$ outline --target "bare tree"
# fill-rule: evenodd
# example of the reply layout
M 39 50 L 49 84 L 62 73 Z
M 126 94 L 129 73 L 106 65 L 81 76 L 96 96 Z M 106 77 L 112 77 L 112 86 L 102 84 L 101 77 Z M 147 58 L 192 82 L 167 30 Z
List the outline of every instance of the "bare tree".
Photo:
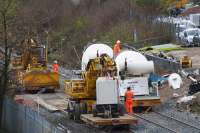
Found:
M 1 27 L 0 27 L 2 31 L 2 35 L 3 35 L 2 39 L 4 51 L 3 69 L 0 76 L 0 126 L 2 126 L 2 121 L 3 105 L 3 101 L 6 90 L 8 88 L 8 84 L 9 76 L 8 78 L 9 65 L 11 53 L 11 49 L 9 47 L 8 40 L 8 20 L 13 14 L 13 10 L 16 4 L 14 0 L 0 0 L 0 11 Z

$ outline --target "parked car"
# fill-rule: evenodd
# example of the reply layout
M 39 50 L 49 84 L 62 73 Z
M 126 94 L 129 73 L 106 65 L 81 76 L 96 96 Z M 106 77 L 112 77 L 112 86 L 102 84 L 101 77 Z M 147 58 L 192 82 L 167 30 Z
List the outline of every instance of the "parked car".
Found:
M 180 26 L 176 27 L 176 37 L 177 39 L 181 39 L 180 36 L 180 35 L 183 31 L 187 29 L 185 25 L 178 25 Z
M 188 29 L 187 29 L 180 33 L 180 35 L 181 43 L 185 46 L 194 46 L 193 39 L 194 36 L 198 34 L 200 34 L 200 29 L 196 28 L 190 28 Z
M 200 46 L 200 34 L 196 33 L 194 37 L 193 38 L 193 42 L 195 46 Z
M 181 33 L 182 32 L 187 29 L 190 28 L 196 28 L 195 24 L 188 20 L 179 20 L 181 21 L 177 21 L 175 22 L 176 28 L 176 36 L 178 39 L 182 39 L 180 35 Z

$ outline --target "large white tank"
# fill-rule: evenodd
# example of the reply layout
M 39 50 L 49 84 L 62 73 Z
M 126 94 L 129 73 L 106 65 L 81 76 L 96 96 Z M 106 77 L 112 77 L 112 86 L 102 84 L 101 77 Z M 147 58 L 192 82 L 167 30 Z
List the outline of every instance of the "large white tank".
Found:
M 99 55 L 99 56 L 103 54 L 107 54 L 109 57 L 113 58 L 113 52 L 112 48 L 105 44 L 93 44 L 89 46 L 84 52 L 82 58 L 82 62 L 81 67 L 82 65 L 82 70 L 86 70 L 85 69 L 90 59 L 93 59 L 97 57 L 97 50 Z
M 148 61 L 145 56 L 138 52 L 132 51 L 125 51 L 121 53 L 116 57 L 115 61 L 118 69 L 118 71 L 123 71 L 125 68 L 125 59 L 127 63 L 127 68 L 128 72 L 134 75 L 149 74 L 149 73 L 154 71 L 154 65 L 153 61 Z

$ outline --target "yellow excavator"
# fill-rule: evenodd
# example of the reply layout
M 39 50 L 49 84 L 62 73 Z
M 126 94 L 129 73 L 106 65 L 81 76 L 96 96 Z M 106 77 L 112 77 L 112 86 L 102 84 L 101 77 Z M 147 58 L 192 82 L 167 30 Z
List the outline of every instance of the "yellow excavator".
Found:
M 31 38 L 30 39 L 26 39 L 22 42 L 22 46 L 21 55 L 16 57 L 12 60 L 12 69 L 16 71 L 17 73 L 17 77 L 16 75 L 17 81 L 17 83 L 21 83 L 19 84 L 27 91 L 38 91 L 44 88 L 50 90 L 60 89 L 59 88 L 59 74 L 55 72 L 48 70 L 47 65 L 47 50 L 44 45 L 39 45 L 36 40 L 35 40 Z
M 105 78 L 105 83 L 103 80 L 101 85 L 99 85 L 99 87 L 106 86 L 107 80 L 111 86 L 112 82 L 117 84 L 116 79 L 114 78 L 117 74 L 117 69 L 116 64 L 113 59 L 108 56 L 105 54 L 92 59 L 90 59 L 84 72 L 80 73 L 81 78 L 79 79 L 66 80 L 65 83 L 65 92 L 69 98 L 68 107 L 68 111 L 72 119 L 79 119 L 81 114 L 89 113 L 93 113 L 94 117 L 95 116 L 100 112 L 102 113 L 100 114 L 104 114 L 106 109 L 108 108 L 112 108 L 111 114 L 115 114 L 119 112 L 118 111 L 117 106 L 111 105 L 96 105 L 96 104 L 98 100 L 99 99 L 97 95 L 104 89 L 106 90 L 104 96 L 110 92 L 108 91 L 112 89 L 112 87 L 110 87 L 106 88 L 106 87 L 99 89 L 101 91 L 97 91 L 98 89 L 98 79 Z M 111 93 L 111 94 L 114 98 L 115 95 Z

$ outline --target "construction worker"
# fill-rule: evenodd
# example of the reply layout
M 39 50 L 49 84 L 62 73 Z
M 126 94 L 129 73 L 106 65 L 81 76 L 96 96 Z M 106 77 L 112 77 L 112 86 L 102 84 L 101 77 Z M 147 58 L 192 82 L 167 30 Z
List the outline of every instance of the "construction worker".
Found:
M 121 43 L 120 40 L 117 40 L 116 44 L 114 46 L 113 50 L 114 58 L 116 58 L 116 57 L 120 52 L 120 47 Z
M 125 105 L 126 111 L 128 114 L 132 114 L 133 112 L 133 99 L 134 95 L 133 90 L 132 92 L 130 87 L 127 87 L 127 91 L 125 93 Z
M 53 72 L 57 72 L 58 74 L 59 70 L 58 61 L 57 63 L 56 59 L 52 65 L 52 68 Z

